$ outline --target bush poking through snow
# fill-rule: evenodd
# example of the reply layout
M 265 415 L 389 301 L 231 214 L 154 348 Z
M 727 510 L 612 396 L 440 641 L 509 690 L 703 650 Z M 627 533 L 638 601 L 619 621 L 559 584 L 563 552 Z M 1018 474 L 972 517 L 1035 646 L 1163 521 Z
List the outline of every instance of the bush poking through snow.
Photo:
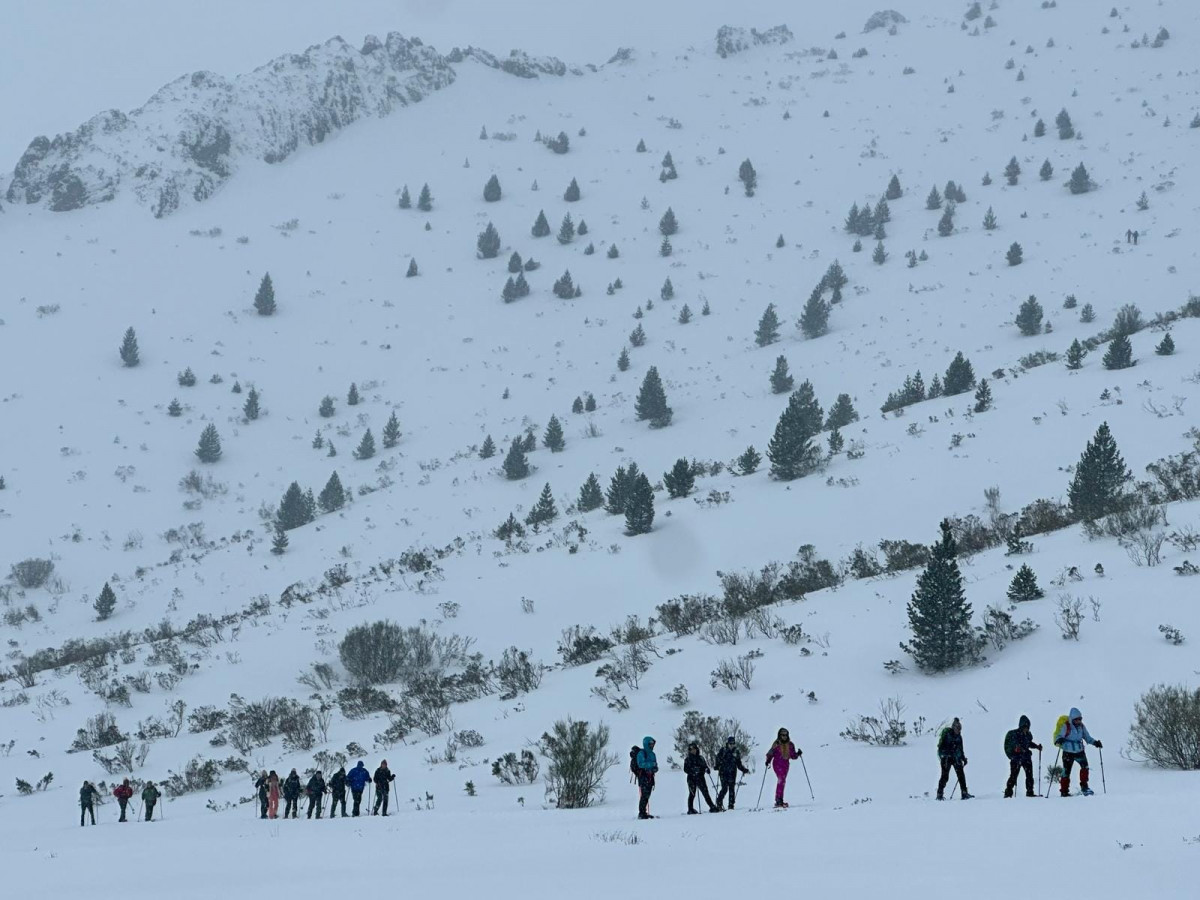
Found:
M 548 761 L 546 776 L 546 795 L 560 809 L 584 808 L 601 801 L 604 796 L 604 777 L 607 770 L 618 764 L 618 756 L 607 751 L 610 735 L 608 727 L 601 723 L 592 731 L 586 721 L 576 721 L 569 718 L 555 722 L 551 732 L 544 733 L 539 743 L 540 752 Z
M 529 749 L 522 749 L 519 754 L 512 752 L 506 753 L 492 762 L 492 775 L 504 784 L 511 785 L 532 784 L 537 780 L 540 768 L 536 757 Z
M 879 701 L 879 716 L 858 716 L 856 720 L 852 720 L 839 735 L 845 739 L 881 747 L 906 745 L 907 724 L 902 718 L 905 707 L 899 696 Z
M 1200 770 L 1200 689 L 1192 690 L 1183 685 L 1173 686 L 1163 684 L 1154 687 L 1145 693 L 1135 705 L 1134 714 L 1135 719 L 1130 728 L 1129 750 L 1132 757 L 1143 759 L 1158 767 L 1187 770 Z

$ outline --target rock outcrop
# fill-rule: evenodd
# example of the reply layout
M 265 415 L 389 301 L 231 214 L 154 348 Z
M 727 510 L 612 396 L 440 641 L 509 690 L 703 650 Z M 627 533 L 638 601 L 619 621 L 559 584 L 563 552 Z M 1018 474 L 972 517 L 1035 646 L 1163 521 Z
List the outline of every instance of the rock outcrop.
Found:
M 716 38 L 716 53 L 722 58 L 742 52 L 754 46 L 769 45 L 781 45 L 789 43 L 793 40 L 793 35 L 786 25 L 778 25 L 761 32 L 753 28 L 748 29 L 730 26 L 723 26 L 718 30 Z

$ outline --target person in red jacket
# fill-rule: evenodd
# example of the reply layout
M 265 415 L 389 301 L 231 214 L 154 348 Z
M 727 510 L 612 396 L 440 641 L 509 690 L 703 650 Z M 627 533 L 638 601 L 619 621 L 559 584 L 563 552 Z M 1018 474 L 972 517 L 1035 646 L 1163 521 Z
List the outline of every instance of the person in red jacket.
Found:
M 133 795 L 133 789 L 128 778 L 125 778 L 122 784 L 116 787 L 113 792 L 119 804 L 120 810 L 120 815 L 119 822 L 127 822 L 126 814 L 127 806 L 130 799 Z

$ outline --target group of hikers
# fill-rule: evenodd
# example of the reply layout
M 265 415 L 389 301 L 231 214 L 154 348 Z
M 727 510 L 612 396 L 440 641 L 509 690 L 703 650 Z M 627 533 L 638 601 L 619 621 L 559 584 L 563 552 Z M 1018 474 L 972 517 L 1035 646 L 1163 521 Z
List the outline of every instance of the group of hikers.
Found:
M 711 813 L 735 809 L 738 775 L 750 773 L 742 761 L 737 739 L 730 735 L 714 759 L 721 786 L 714 803 L 706 780 L 712 772 L 697 743 L 689 744 L 683 766 L 688 789 L 687 814 L 696 815 L 695 797 L 699 792 Z M 1103 750 L 1102 742 L 1093 738 L 1084 724 L 1080 710 L 1072 707 L 1056 724 L 1053 742 L 1061 753 L 1062 763 L 1059 778 L 1060 796 L 1070 796 L 1071 770 L 1078 764 L 1080 794 L 1094 794 L 1089 785 L 1090 770 L 1085 747 L 1089 744 Z M 1012 798 L 1021 773 L 1025 776 L 1026 797 L 1035 797 L 1033 770 L 1033 750 L 1041 752 L 1044 746 L 1033 739 L 1030 718 L 1021 714 L 1016 728 L 1006 732 L 1004 750 L 1009 762 L 1009 774 L 1003 797 Z M 940 732 L 937 749 L 941 769 L 935 799 L 943 801 L 951 770 L 956 774 L 962 800 L 974 798 L 967 788 L 965 770 L 968 761 L 964 751 L 961 722 L 957 717 Z M 651 819 L 649 805 L 659 769 L 654 749 L 656 741 L 647 735 L 640 746 L 630 749 L 630 769 L 639 789 L 638 819 Z M 766 755 L 765 764 L 770 766 L 776 777 L 774 809 L 786 809 L 785 790 L 791 763 L 804 755 L 792 742 L 787 728 L 780 728 Z
M 255 783 L 261 819 L 277 819 L 281 795 L 285 803 L 283 817 L 298 818 L 300 796 L 308 796 L 306 818 L 322 818 L 325 794 L 332 796 L 331 818 L 336 817 L 340 804 L 342 817 L 347 817 L 347 789 L 353 798 L 350 816 L 359 817 L 364 790 L 374 788 L 374 802 L 369 814 L 387 816 L 391 786 L 395 778 L 384 759 L 372 774 L 361 760 L 347 773 L 343 765 L 326 782 L 321 771 L 314 772 L 303 787 L 295 767 L 282 781 L 274 770 L 263 771 Z M 699 792 L 711 813 L 735 809 L 739 774 L 750 774 L 742 759 L 737 739 L 730 735 L 713 760 L 721 785 L 714 802 L 707 784 L 712 772 L 696 741 L 689 744 L 683 766 L 688 788 L 687 815 L 699 814 L 694 801 Z M 1057 721 L 1053 741 L 1063 757 L 1059 783 L 1061 797 L 1070 796 L 1071 769 L 1078 764 L 1080 794 L 1091 795 L 1086 745 L 1104 746 L 1088 732 L 1077 707 Z M 1044 746 L 1033 739 L 1029 717 L 1021 715 L 1017 727 L 1006 733 L 1003 749 L 1009 761 L 1009 774 L 1003 797 L 1012 798 L 1021 772 L 1025 775 L 1026 796 L 1034 798 L 1033 751 L 1041 752 Z M 961 721 L 956 717 L 939 735 L 937 750 L 941 770 L 935 799 L 942 801 L 952 769 L 963 799 L 972 799 L 964 776 L 968 761 L 964 751 Z M 653 737 L 645 736 L 640 747 L 630 748 L 630 769 L 639 789 L 638 819 L 653 819 L 648 807 L 659 770 Z M 785 791 L 791 763 L 804 755 L 791 740 L 788 729 L 780 728 L 766 755 L 765 762 L 777 776 L 773 807 L 786 810 Z M 101 794 L 91 782 L 85 781 L 80 791 L 81 827 L 90 813 L 92 825 L 96 824 L 94 807 Z M 152 781 L 146 783 L 141 793 L 145 821 L 151 821 L 160 793 Z M 135 793 L 127 777 L 113 792 L 120 806 L 120 822 L 126 822 L 127 805 Z
M 1127 243 L 1132 243 L 1137 246 L 1140 233 L 1136 230 L 1127 230 L 1126 235 Z
M 97 788 L 89 781 L 85 780 L 80 790 L 79 799 L 81 810 L 81 827 L 85 825 L 85 818 L 90 816 L 91 825 L 96 825 L 95 806 L 101 796 Z M 143 814 L 146 822 L 152 821 L 155 807 L 161 794 L 153 781 L 147 781 L 143 788 L 141 794 L 143 805 L 138 818 Z M 112 791 L 118 802 L 120 811 L 119 822 L 127 822 L 127 807 L 135 793 L 128 777 Z
M 391 783 L 396 779 L 384 759 L 372 776 L 361 759 L 348 774 L 343 765 L 332 775 L 327 783 L 320 771 L 314 772 L 302 789 L 300 777 L 294 767 L 282 782 L 275 770 L 263 771 L 255 783 L 261 819 L 277 819 L 280 796 L 285 800 L 283 818 L 298 818 L 298 806 L 302 791 L 308 799 L 306 818 L 322 818 L 324 797 L 327 793 L 331 795 L 332 801 L 329 817 L 335 818 L 340 804 L 342 817 L 347 817 L 346 792 L 348 788 L 352 798 L 351 816 L 356 817 L 360 815 L 363 792 L 370 785 L 374 787 L 375 798 L 371 814 L 387 816 Z

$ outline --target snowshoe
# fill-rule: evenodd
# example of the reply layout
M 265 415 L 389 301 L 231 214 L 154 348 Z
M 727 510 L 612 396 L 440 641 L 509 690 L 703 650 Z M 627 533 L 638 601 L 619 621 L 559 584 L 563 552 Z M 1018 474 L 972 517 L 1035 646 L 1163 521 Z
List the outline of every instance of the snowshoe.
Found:
M 1092 796 L 1095 792 L 1089 788 L 1083 788 L 1080 793 L 1084 796 Z
M 694 815 L 698 814 L 698 811 L 694 809 L 690 809 L 688 810 L 687 811 L 687 815 Z
M 971 794 L 967 792 L 962 792 L 960 799 L 965 800 L 973 799 L 975 795 Z
M 785 802 L 780 802 L 774 803 L 774 809 L 786 809 L 790 806 Z
M 1039 796 L 1038 794 L 1032 791 L 1027 791 L 1025 796 L 1031 798 Z

